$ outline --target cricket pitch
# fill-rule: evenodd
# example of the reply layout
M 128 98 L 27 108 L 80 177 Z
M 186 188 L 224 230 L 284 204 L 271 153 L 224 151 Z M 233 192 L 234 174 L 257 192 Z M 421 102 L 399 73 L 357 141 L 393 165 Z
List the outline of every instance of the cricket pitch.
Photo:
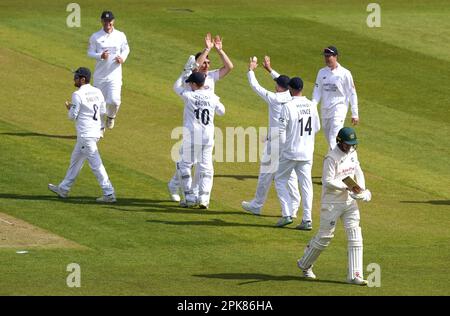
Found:
M 36 248 L 72 248 L 83 249 L 84 247 L 76 243 L 49 232 L 45 230 L 30 224 L 24 221 L 0 212 L 0 249 L 11 248 L 27 248 L 31 247 Z

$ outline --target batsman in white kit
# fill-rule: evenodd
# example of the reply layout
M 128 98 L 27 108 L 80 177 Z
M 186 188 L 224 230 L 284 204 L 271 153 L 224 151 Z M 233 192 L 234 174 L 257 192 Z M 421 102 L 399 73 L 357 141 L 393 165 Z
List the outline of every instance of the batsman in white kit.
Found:
M 103 196 L 97 199 L 97 202 L 111 203 L 116 202 L 115 192 L 101 159 L 97 146 L 101 131 L 101 119 L 106 114 L 105 101 L 102 92 L 89 84 L 91 76 L 90 70 L 81 66 L 74 72 L 74 82 L 78 90 L 73 93 L 71 102 L 66 102 L 66 107 L 68 110 L 68 118 L 76 122 L 77 138 L 77 142 L 72 153 L 70 165 L 63 181 L 58 185 L 48 184 L 48 188 L 62 198 L 66 198 L 75 180 L 82 168 L 86 158 L 103 192 Z
M 104 127 L 113 129 L 116 116 L 121 104 L 122 69 L 122 65 L 126 60 L 130 52 L 129 46 L 126 37 L 124 33 L 114 28 L 115 17 L 111 11 L 104 11 L 101 16 L 101 20 L 103 28 L 91 36 L 89 40 L 88 56 L 97 60 L 94 73 L 94 86 L 100 89 L 105 97 L 107 114 L 105 122 L 102 122 L 102 132 L 104 132 Z
M 296 262 L 306 278 L 315 279 L 316 277 L 312 270 L 313 265 L 321 253 L 329 244 L 334 235 L 336 224 L 339 218 L 342 220 L 347 235 L 348 245 L 348 268 L 347 283 L 359 285 L 367 285 L 367 281 L 363 277 L 363 240 L 360 225 L 360 213 L 356 200 L 371 201 L 371 192 L 365 188 L 365 178 L 359 163 L 356 148 L 358 141 L 354 128 L 344 127 L 338 133 L 336 138 L 337 146 L 326 155 L 323 165 L 320 225 L 319 233 L 307 244 L 303 257 Z M 344 184 L 349 178 L 353 184 Z
M 279 159 L 279 118 L 281 110 L 284 104 L 292 100 L 288 85 L 289 81 L 289 77 L 279 74 L 271 69 L 270 64 L 270 58 L 265 55 L 264 67 L 272 76 L 276 83 L 275 92 L 271 92 L 262 87 L 257 80 L 254 71 L 257 67 L 257 57 L 250 58 L 249 69 L 247 75 L 249 83 L 252 88 L 268 105 L 269 126 L 268 135 L 264 145 L 265 145 L 259 173 L 257 187 L 254 199 L 250 201 L 243 201 L 242 204 L 243 209 L 256 215 L 260 215 L 263 206 L 266 200 L 272 182 L 278 169 Z M 298 188 L 297 175 L 293 171 L 286 185 L 291 198 L 289 200 L 292 204 L 290 208 L 292 212 L 291 216 L 296 217 L 300 201 L 300 196 Z
M 336 137 L 338 132 L 344 125 L 345 119 L 347 115 L 349 101 L 351 105 L 352 124 L 356 126 L 359 122 L 358 107 L 358 101 L 356 91 L 351 72 L 338 63 L 337 59 L 338 53 L 337 47 L 329 46 L 323 50 L 326 67 L 319 70 L 313 92 L 312 101 L 317 104 L 321 101 L 321 109 L 322 127 L 330 149 L 333 149 L 336 145 Z
M 211 91 L 203 88 L 205 81 L 205 74 L 201 72 L 194 72 L 184 81 L 190 85 L 189 89 L 183 86 L 183 73 L 177 80 L 174 85 L 175 92 L 181 96 L 185 104 L 184 108 L 183 127 L 183 139 L 181 159 L 177 164 L 177 169 L 180 180 L 188 208 L 198 204 L 200 208 L 207 209 L 209 206 L 214 174 L 212 157 L 212 153 L 214 146 L 214 120 L 215 114 L 220 115 L 224 115 L 225 109 L 218 96 Z M 198 199 L 193 190 L 192 167 L 195 163 L 199 175 L 198 184 L 199 190 Z
M 289 82 L 289 88 L 292 96 L 292 100 L 283 105 L 280 115 L 279 122 L 280 144 L 281 154 L 278 171 L 275 177 L 275 184 L 280 202 L 283 216 L 279 221 L 278 226 L 284 226 L 293 222 L 292 217 L 293 211 L 291 197 L 286 187 L 288 181 L 293 171 L 296 173 L 300 186 L 302 201 L 303 215 L 301 224 L 297 226 L 297 229 L 304 230 L 312 230 L 312 204 L 313 200 L 312 169 L 315 139 L 315 135 L 320 129 L 320 121 L 316 105 L 302 95 L 303 85 L 302 79 L 298 77 L 294 77 Z
M 215 93 L 215 83 L 227 75 L 234 67 L 231 61 L 223 49 L 222 44 L 222 40 L 218 34 L 213 40 L 210 33 L 207 33 L 205 37 L 205 47 L 202 51 L 190 56 L 184 67 L 182 76 L 184 80 L 182 82 L 186 88 L 190 89 L 189 85 L 184 82 L 192 73 L 197 71 L 202 73 L 206 76 L 203 88 L 205 90 L 209 90 Z M 177 169 L 168 184 L 168 188 L 171 200 L 176 202 L 180 202 L 180 206 L 186 207 L 187 205 L 183 195 L 180 181 L 178 175 Z M 220 69 L 210 70 L 210 64 L 209 55 L 208 55 L 213 47 L 215 48 L 224 65 Z M 199 175 L 197 170 L 193 178 L 193 189 L 194 193 L 198 198 L 198 185 Z M 180 149 L 180 155 L 182 155 L 182 146 Z M 177 167 L 179 162 L 175 163 Z

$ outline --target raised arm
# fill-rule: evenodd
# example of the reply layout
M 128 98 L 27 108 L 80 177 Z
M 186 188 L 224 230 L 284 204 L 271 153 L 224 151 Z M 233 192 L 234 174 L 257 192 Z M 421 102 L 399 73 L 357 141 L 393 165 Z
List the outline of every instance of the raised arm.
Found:
M 250 58 L 249 66 L 249 70 L 247 74 L 248 80 L 250 84 L 250 85 L 255 92 L 267 102 L 270 102 L 271 99 L 275 99 L 276 95 L 273 93 L 262 87 L 257 80 L 255 75 L 254 70 L 257 66 L 257 61 L 252 58 Z
M 205 61 L 210 51 L 214 46 L 214 44 L 211 37 L 211 33 L 207 33 L 205 37 L 205 47 L 202 52 L 200 56 L 197 59 L 197 64 L 201 66 Z
M 179 95 L 183 95 L 182 94 L 185 90 L 184 86 L 183 85 L 183 72 L 178 79 L 176 81 L 173 86 L 174 91 Z
M 269 56 L 265 56 L 264 59 L 263 65 L 264 69 L 266 69 L 271 75 L 273 79 L 275 79 L 279 77 L 280 75 L 279 73 L 272 69 L 271 65 L 271 61 Z
M 214 40 L 214 46 L 216 49 L 223 63 L 223 67 L 219 69 L 219 79 L 220 79 L 227 75 L 234 67 L 233 63 L 231 61 L 227 55 L 223 50 L 222 40 L 219 35 L 216 35 L 215 39 Z

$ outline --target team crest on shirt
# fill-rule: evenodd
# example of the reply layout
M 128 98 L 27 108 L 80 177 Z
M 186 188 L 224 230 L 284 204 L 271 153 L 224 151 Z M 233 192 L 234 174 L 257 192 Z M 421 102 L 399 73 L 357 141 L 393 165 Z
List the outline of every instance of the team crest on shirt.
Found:
M 321 79 L 325 80 L 327 77 L 325 76 Z
M 354 157 L 353 158 L 352 156 L 351 161 L 354 162 Z

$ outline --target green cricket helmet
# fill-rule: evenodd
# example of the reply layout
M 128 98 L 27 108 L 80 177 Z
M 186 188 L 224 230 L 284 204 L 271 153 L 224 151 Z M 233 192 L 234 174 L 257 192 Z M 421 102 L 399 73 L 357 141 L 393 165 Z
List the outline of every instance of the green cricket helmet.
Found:
M 344 143 L 350 145 L 354 145 L 358 144 L 358 140 L 354 129 L 350 127 L 342 127 L 344 128 L 340 129 L 336 138 L 336 142 L 339 143 Z

